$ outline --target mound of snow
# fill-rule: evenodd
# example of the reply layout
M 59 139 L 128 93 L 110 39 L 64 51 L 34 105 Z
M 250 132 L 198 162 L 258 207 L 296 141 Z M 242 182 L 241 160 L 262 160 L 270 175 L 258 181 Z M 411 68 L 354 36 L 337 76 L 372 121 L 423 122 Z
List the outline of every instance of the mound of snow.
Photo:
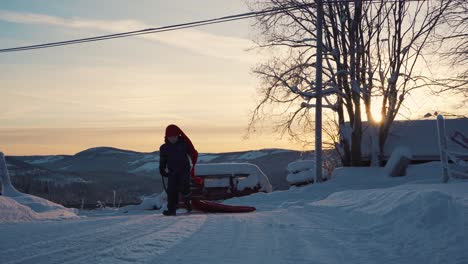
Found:
M 2 209 L 2 216 L 0 216 L 0 220 L 7 221 L 22 221 L 36 219 L 56 219 L 73 218 L 77 217 L 77 210 L 66 208 L 61 205 L 54 203 L 42 198 L 22 193 L 16 190 L 11 183 L 3 153 L 0 152 L 0 183 L 3 187 L 3 196 L 0 196 L 2 198 L 0 206 Z
M 34 212 L 30 208 L 20 204 L 14 200 L 8 197 L 0 196 L 0 222 L 10 222 L 25 221 L 29 221 L 34 220 L 36 216 Z
M 56 214 L 61 215 L 66 216 L 70 214 L 74 214 L 75 210 L 73 209 L 66 208 L 63 206 L 59 204 L 57 204 L 45 199 L 31 195 L 25 194 L 24 194 L 16 196 L 10 198 L 16 201 L 21 204 L 26 206 L 30 208 L 35 212 L 40 213 L 48 213 L 54 211 L 64 211 Z
M 20 221 L 43 220 L 55 220 L 62 219 L 77 218 L 77 210 L 63 207 L 62 205 L 56 204 L 44 199 L 30 195 L 24 194 L 13 197 L 0 196 L 0 222 L 15 222 Z
M 136 205 L 132 205 L 126 206 L 121 208 L 121 210 L 127 211 L 134 210 L 155 210 L 162 209 L 166 206 L 167 202 L 167 194 L 164 192 L 160 194 L 155 194 L 148 196 L 143 197 L 143 200 L 140 204 Z
M 462 205 L 449 193 L 423 185 L 424 186 L 413 186 L 416 188 L 410 188 L 398 186 L 392 188 L 365 190 L 357 190 L 337 192 L 332 194 L 325 199 L 311 203 L 312 206 L 327 207 L 342 210 L 351 215 L 355 215 L 358 219 L 360 215 L 374 216 L 388 223 L 395 223 L 405 224 L 409 223 L 427 226 L 428 227 L 447 222 L 449 219 L 459 219 Z

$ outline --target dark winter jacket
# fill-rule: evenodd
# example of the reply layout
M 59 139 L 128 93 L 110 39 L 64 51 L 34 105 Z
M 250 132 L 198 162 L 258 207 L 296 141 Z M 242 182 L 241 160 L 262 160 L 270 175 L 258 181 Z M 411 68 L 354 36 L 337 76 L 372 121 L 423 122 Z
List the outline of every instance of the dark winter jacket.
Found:
M 160 147 L 160 154 L 159 171 L 162 176 L 167 177 L 174 173 L 186 172 L 190 172 L 190 163 L 189 161 L 190 149 L 187 143 L 180 138 L 177 142 L 173 144 L 169 142 L 167 142 Z M 167 166 L 169 173 L 164 170 Z

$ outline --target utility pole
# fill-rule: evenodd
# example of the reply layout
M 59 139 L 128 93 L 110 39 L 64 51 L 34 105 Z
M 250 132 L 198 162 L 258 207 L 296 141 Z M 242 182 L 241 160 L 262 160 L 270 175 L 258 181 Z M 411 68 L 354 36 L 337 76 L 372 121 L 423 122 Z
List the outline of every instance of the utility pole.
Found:
M 316 0 L 317 10 L 317 23 L 316 27 L 317 31 L 316 35 L 317 37 L 316 43 L 317 45 L 316 52 L 317 50 L 316 59 L 316 95 L 315 124 L 315 151 L 316 173 L 316 177 L 315 182 L 322 182 L 322 72 L 323 42 L 322 38 L 323 28 L 323 0 Z

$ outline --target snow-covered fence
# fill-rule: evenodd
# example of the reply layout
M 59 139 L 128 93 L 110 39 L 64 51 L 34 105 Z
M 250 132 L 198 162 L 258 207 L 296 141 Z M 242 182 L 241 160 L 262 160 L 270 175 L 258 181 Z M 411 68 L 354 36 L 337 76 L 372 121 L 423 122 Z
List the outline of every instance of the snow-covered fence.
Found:
M 205 179 L 205 187 L 211 188 L 222 187 L 233 187 L 238 191 L 243 191 L 247 189 L 255 189 L 264 192 L 272 192 L 272 186 L 270 183 L 268 178 L 258 166 L 248 163 L 214 163 L 210 164 L 197 164 L 195 170 L 197 176 Z
M 465 170 L 461 169 L 464 167 L 468 167 L 468 163 L 458 158 L 458 156 L 465 156 L 468 154 L 463 152 L 450 151 L 448 148 L 446 133 L 445 121 L 442 115 L 437 115 L 437 124 L 439 144 L 440 155 L 442 166 L 442 181 L 447 182 L 450 177 L 457 177 L 468 178 L 468 174 L 466 168 Z M 452 161 L 454 164 L 453 168 L 449 168 L 449 161 Z
M 316 181 L 316 164 L 314 160 L 301 160 L 299 161 L 292 162 L 288 164 L 287 169 L 288 174 L 287 176 L 287 180 L 290 185 L 302 185 L 312 183 Z M 325 173 L 322 168 L 322 175 L 326 174 Z

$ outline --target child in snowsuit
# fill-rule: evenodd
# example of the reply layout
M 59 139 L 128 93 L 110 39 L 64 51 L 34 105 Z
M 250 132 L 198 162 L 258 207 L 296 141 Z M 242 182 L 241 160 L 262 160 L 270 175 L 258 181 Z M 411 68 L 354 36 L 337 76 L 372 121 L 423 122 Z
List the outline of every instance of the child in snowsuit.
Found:
M 166 128 L 165 137 L 165 143 L 160 148 L 160 160 L 159 169 L 162 176 L 168 178 L 167 195 L 168 200 L 167 209 L 162 213 L 165 215 L 175 215 L 179 198 L 179 193 L 181 193 L 188 211 L 191 211 L 190 196 L 190 184 L 191 172 L 194 177 L 194 168 L 197 160 L 198 154 L 189 138 L 184 133 L 180 128 L 175 125 L 170 125 Z M 191 169 L 189 157 L 192 162 L 192 169 Z

